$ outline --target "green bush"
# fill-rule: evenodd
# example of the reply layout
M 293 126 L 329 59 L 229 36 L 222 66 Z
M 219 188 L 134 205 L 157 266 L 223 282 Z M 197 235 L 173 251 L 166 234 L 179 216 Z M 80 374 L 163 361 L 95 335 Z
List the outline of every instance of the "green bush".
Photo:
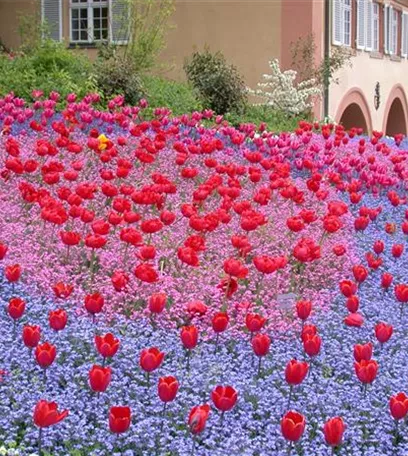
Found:
M 165 79 L 160 77 L 152 76 L 142 76 L 143 86 L 146 91 L 146 97 L 151 108 L 166 107 L 170 108 L 172 112 L 176 116 L 197 111 L 201 111 L 202 107 L 200 103 L 196 98 L 192 89 L 188 84 Z
M 304 120 L 300 117 L 291 117 L 282 112 L 274 110 L 266 105 L 247 105 L 243 113 L 239 114 L 231 113 L 226 115 L 225 118 L 227 120 L 233 125 L 237 127 L 242 124 L 251 123 L 259 126 L 263 122 L 267 125 L 267 129 L 272 132 L 293 131 L 297 128 L 299 120 Z
M 0 96 L 13 91 L 16 96 L 31 99 L 31 93 L 34 89 L 41 90 L 46 94 L 52 91 L 57 91 L 64 97 L 69 93 L 74 92 L 81 96 L 96 90 L 96 87 L 92 71 L 92 64 L 86 56 L 66 49 L 63 44 L 48 40 L 44 40 L 39 47 L 31 49 L 29 53 L 19 53 L 12 57 L 6 54 L 0 54 Z
M 234 66 L 227 63 L 221 51 L 213 54 L 206 48 L 203 52 L 195 52 L 190 59 L 185 62 L 184 69 L 188 80 L 196 91 L 205 108 L 211 109 L 218 114 L 224 114 L 228 112 L 241 112 L 246 104 L 246 88 L 242 77 Z
M 97 86 L 100 92 L 106 101 L 116 95 L 124 95 L 126 104 L 134 105 L 138 104 L 139 100 L 144 97 L 144 92 L 141 80 L 139 76 L 132 60 L 118 53 L 113 53 L 109 58 L 100 58 L 95 61 L 94 68 Z

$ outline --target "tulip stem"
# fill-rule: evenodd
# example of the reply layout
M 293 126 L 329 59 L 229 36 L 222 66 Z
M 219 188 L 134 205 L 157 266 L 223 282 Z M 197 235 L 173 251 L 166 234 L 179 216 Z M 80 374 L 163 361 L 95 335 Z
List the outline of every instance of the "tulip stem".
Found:
M 216 354 L 218 349 L 219 337 L 219 333 L 217 332 L 216 336 L 215 347 L 214 354 Z
M 364 394 L 364 399 L 366 398 L 367 392 L 367 383 L 365 383 L 363 388 Z
M 261 368 L 262 358 L 260 355 L 258 358 L 258 370 L 257 375 L 259 379 L 261 376 Z
M 147 385 L 150 389 L 150 372 L 147 372 Z
M 291 385 L 290 388 L 289 396 L 288 401 L 287 408 L 289 411 L 292 395 L 293 389 L 293 385 Z
M 194 434 L 193 439 L 193 443 L 191 456 L 194 456 L 195 452 L 196 444 L 196 438 Z
M 289 446 L 288 447 L 287 455 L 290 456 L 290 455 L 292 451 L 293 446 L 293 442 L 290 442 Z
M 44 367 L 43 372 L 43 383 L 46 384 L 46 370 Z
M 221 413 L 220 422 L 220 426 L 221 430 L 223 428 L 224 418 L 225 412 L 223 411 Z
M 164 404 L 162 412 L 162 420 L 160 428 L 160 432 L 162 432 L 166 415 L 167 402 L 164 402 Z
M 38 455 L 41 456 L 42 450 L 42 429 L 40 426 L 38 436 Z
M 189 372 L 190 368 L 190 351 L 191 350 L 187 349 L 187 372 Z

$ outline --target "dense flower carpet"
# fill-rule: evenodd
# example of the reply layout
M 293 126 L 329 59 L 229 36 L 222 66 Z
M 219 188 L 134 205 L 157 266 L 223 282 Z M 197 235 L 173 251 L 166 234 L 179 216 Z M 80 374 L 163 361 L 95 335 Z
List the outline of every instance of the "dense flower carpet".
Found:
M 110 102 L 108 111 L 98 111 L 96 94 L 78 101 L 72 93 L 63 109 L 57 109 L 60 95 L 35 93 L 33 103 L 10 96 L 0 99 L 0 300 L 0 455 L 167 455 L 317 456 L 330 455 L 375 456 L 408 455 L 408 362 L 408 264 L 406 246 L 408 231 L 408 153 L 400 136 L 390 140 L 377 131 L 368 139 L 357 128 L 347 132 L 340 126 L 301 123 L 295 132 L 275 134 L 248 124 L 237 130 L 209 111 L 173 119 L 165 108 L 154 111 L 153 119 L 145 120 L 146 102 L 129 109 L 119 96 Z

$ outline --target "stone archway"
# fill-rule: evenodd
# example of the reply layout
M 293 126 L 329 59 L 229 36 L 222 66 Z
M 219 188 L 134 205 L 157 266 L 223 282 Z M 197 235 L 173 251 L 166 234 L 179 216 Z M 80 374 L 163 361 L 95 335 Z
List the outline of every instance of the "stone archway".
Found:
M 335 118 L 336 122 L 340 123 L 348 130 L 354 127 L 362 128 L 365 134 L 371 134 L 372 130 L 372 122 L 369 107 L 363 92 L 358 88 L 354 88 L 349 90 L 343 98 L 337 110 L 337 113 Z
M 365 133 L 368 133 L 368 128 L 367 123 L 362 110 L 357 103 L 351 103 L 344 111 L 340 119 L 339 123 L 343 125 L 346 130 L 349 130 L 354 127 L 362 128 Z
M 397 134 L 402 134 L 407 135 L 408 129 L 408 106 L 407 101 L 403 87 L 401 85 L 397 84 L 391 91 L 385 107 L 383 123 L 383 131 L 388 136 L 393 136 Z

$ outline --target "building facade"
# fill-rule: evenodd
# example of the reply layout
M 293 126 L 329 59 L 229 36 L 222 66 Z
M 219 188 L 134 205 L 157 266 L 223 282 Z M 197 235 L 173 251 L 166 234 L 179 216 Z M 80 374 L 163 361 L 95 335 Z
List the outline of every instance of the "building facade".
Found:
M 264 73 L 268 72 L 268 61 L 277 57 L 285 70 L 292 65 L 291 44 L 313 33 L 315 41 L 314 59 L 317 64 L 338 45 L 351 54 L 351 66 L 346 65 L 336 75 L 339 84 L 331 84 L 322 101 L 316 104 L 315 115 L 320 119 L 327 116 L 349 128 L 358 125 L 368 132 L 378 130 L 390 135 L 408 132 L 408 0 L 175 0 L 176 8 L 172 21 L 175 27 L 169 31 L 166 50 L 162 54 L 163 61 L 172 64 L 168 76 L 177 79 L 183 78 L 183 61 L 196 49 L 202 49 L 206 44 L 214 51 L 221 50 L 229 61 L 238 67 L 249 87 L 255 88 Z M 70 47 L 83 48 L 92 55 L 96 53 L 95 42 L 107 39 L 126 46 L 126 36 L 123 22 L 124 0 L 0 0 L 0 40 L 8 47 L 15 48 L 19 46 L 18 21 L 22 14 L 38 14 L 47 21 L 52 38 L 64 42 Z

